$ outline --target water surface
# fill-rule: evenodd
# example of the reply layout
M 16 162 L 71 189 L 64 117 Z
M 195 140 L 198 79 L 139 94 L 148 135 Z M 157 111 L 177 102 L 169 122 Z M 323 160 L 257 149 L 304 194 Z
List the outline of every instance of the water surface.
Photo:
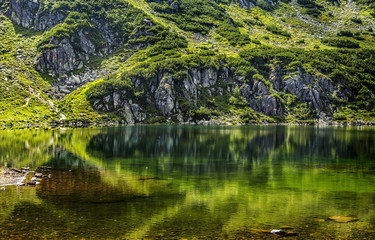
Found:
M 291 239 L 375 239 L 375 127 L 353 127 L 349 128 L 329 127 L 273 126 L 206 127 L 200 126 L 128 126 L 130 127 L 44 130 L 17 130 L 0 132 L 0 166 L 17 167 L 29 166 L 34 169 L 40 166 L 52 166 L 53 170 L 44 172 L 53 176 L 43 179 L 40 185 L 33 187 L 9 187 L 0 193 L 0 239 L 169 239 L 249 239 L 280 238 L 265 231 L 286 227 L 298 236 L 287 236 Z M 359 218 L 357 222 L 337 223 L 327 219 L 332 216 L 347 216 Z

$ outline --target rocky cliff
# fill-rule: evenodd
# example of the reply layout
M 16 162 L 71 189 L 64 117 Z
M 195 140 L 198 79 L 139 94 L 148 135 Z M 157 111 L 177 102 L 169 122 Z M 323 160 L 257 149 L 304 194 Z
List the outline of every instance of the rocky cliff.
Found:
M 182 115 L 182 121 L 192 121 L 191 116 L 181 108 L 179 99 L 184 99 L 191 105 L 198 106 L 204 95 L 212 99 L 226 95 L 235 95 L 235 89 L 239 89 L 239 96 L 246 101 L 243 105 L 251 108 L 263 114 L 273 116 L 282 116 L 289 113 L 290 109 L 280 97 L 279 93 L 288 94 L 296 97 L 298 102 L 304 103 L 316 113 L 316 117 L 325 118 L 326 114 L 331 115 L 333 110 L 332 104 L 338 101 L 347 101 L 350 94 L 342 88 L 340 89 L 335 85 L 326 77 L 318 75 L 311 75 L 300 68 L 295 72 L 283 76 L 279 65 L 273 65 L 273 69 L 269 74 L 268 78 L 264 82 L 258 79 L 247 79 L 243 76 L 239 76 L 232 71 L 225 67 L 200 69 L 190 69 L 185 72 L 186 76 L 181 82 L 174 80 L 171 75 L 161 73 L 154 78 L 142 80 L 136 77 L 133 78 L 133 84 L 137 87 L 141 81 L 146 81 L 149 85 L 148 91 L 143 93 L 146 97 L 147 104 L 154 105 L 161 115 L 169 117 L 173 116 Z M 137 104 L 128 99 L 126 92 L 112 92 L 100 99 L 96 99 L 93 105 L 94 109 L 104 112 L 116 112 L 130 123 L 140 122 L 146 119 L 147 113 Z M 334 100 L 332 96 L 336 96 Z
M 4 14 L 17 24 L 25 28 L 32 29 L 36 31 L 48 31 L 38 45 L 38 52 L 35 58 L 34 64 L 37 70 L 48 73 L 62 73 L 69 72 L 83 68 L 84 62 L 89 60 L 90 56 L 98 56 L 105 57 L 112 53 L 119 47 L 126 43 L 129 38 L 131 33 L 138 25 L 134 23 L 129 26 L 128 21 L 131 21 L 142 14 L 133 8 L 129 7 L 125 2 L 117 1 L 122 3 L 119 9 L 112 9 L 112 11 L 124 10 L 123 14 L 128 18 L 124 23 L 115 23 L 109 19 L 109 21 L 104 20 L 104 18 L 111 18 L 108 13 L 95 11 L 96 5 L 100 4 L 91 1 L 75 2 L 56 1 L 52 2 L 35 0 L 10 0 Z M 152 22 L 141 17 L 138 21 L 144 20 L 144 24 L 152 25 Z M 126 16 L 127 12 L 133 11 L 134 16 Z M 94 10 L 89 10 L 93 6 Z M 123 27 L 122 24 L 128 24 Z
M 37 31 L 46 30 L 50 29 L 59 23 L 63 22 L 67 16 L 67 12 L 60 11 L 56 11 L 48 7 L 43 1 L 37 0 L 10 0 L 9 3 L 8 9 L 4 14 L 17 24 L 23 27 L 33 29 Z

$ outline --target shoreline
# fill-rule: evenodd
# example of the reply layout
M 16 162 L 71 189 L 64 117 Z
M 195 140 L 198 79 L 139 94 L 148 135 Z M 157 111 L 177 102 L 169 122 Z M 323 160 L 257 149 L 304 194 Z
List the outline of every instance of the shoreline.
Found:
M 17 169 L 4 167 L 0 169 L 0 187 L 13 186 L 24 186 L 25 184 L 24 182 L 26 181 L 29 171 L 21 171 Z
M 42 128 L 46 129 L 67 128 L 78 128 L 101 127 L 122 126 L 145 125 L 172 125 L 179 126 L 183 125 L 198 126 L 230 126 L 263 125 L 281 125 L 304 126 L 308 125 L 315 126 L 375 126 L 375 122 L 369 121 L 365 121 L 361 119 L 352 122 L 334 121 L 328 120 L 314 119 L 297 122 L 269 122 L 265 121 L 261 122 L 250 122 L 246 123 L 233 121 L 233 119 L 229 118 L 227 119 L 220 119 L 203 120 L 184 122 L 176 122 L 170 121 L 154 123 L 143 123 L 127 124 L 123 121 L 90 122 L 80 121 L 52 121 L 48 123 L 40 123 L 32 124 L 34 123 L 20 124 L 6 124 L 0 125 L 0 130 L 15 129 L 25 129 Z
M 257 125 L 262 126 L 272 125 L 297 126 L 336 126 L 340 127 L 351 126 L 375 126 L 375 122 L 369 122 L 361 121 L 353 122 L 319 121 L 311 122 L 313 121 L 299 122 L 271 122 L 249 123 L 220 122 L 215 120 L 202 120 L 195 122 L 190 122 L 176 123 L 172 122 L 152 123 L 145 123 L 125 124 L 117 121 L 105 122 L 96 123 L 98 122 L 66 122 L 60 123 L 38 124 L 7 125 L 0 125 L 0 130 L 32 129 L 44 129 L 73 128 L 82 128 L 105 127 L 134 126 L 140 125 L 153 126 L 161 125 L 182 126 L 253 126 Z

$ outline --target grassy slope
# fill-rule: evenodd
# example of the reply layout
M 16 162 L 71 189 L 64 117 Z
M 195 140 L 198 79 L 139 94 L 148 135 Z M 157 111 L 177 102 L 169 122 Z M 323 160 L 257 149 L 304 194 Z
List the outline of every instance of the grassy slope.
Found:
M 73 120 L 85 122 L 88 121 L 101 122 L 109 118 L 108 117 L 107 114 L 101 114 L 94 110 L 91 106 L 86 97 L 86 91 L 90 88 L 103 81 L 103 78 L 94 82 L 89 83 L 75 91 L 67 95 L 62 101 L 58 103 L 59 108 L 64 116 L 66 116 L 68 120 Z
M 47 92 L 51 91 L 51 87 L 49 83 L 43 79 L 39 73 L 35 71 L 32 62 L 36 51 L 35 46 L 35 41 L 39 38 L 38 34 L 32 33 L 19 27 L 15 27 L 9 20 L 4 17 L 0 16 L 0 50 L 2 53 L 0 56 L 0 112 L 0 125 L 12 123 L 17 124 L 19 120 L 33 123 L 46 121 L 51 117 L 56 115 L 54 104 L 46 95 Z

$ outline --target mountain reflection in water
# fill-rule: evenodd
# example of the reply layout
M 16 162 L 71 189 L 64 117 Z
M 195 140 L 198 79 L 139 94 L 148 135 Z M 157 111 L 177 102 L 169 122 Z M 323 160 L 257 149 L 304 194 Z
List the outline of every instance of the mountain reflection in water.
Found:
M 367 127 L 340 128 L 336 127 L 272 126 L 204 127 L 200 126 L 130 126 L 117 128 L 61 129 L 44 131 L 28 130 L 0 131 L 0 165 L 11 167 L 29 166 L 33 168 L 43 165 L 52 166 L 54 170 L 47 172 L 53 176 L 45 179 L 36 187 L 9 187 L 0 194 L 0 238 L 46 238 L 131 239 L 232 238 L 275 238 L 264 230 L 278 229 L 287 224 L 296 235 L 290 238 L 348 238 L 366 239 L 375 237 L 374 229 L 375 221 L 375 128 Z M 348 216 L 359 217 L 359 221 L 342 224 L 326 220 L 331 216 Z

